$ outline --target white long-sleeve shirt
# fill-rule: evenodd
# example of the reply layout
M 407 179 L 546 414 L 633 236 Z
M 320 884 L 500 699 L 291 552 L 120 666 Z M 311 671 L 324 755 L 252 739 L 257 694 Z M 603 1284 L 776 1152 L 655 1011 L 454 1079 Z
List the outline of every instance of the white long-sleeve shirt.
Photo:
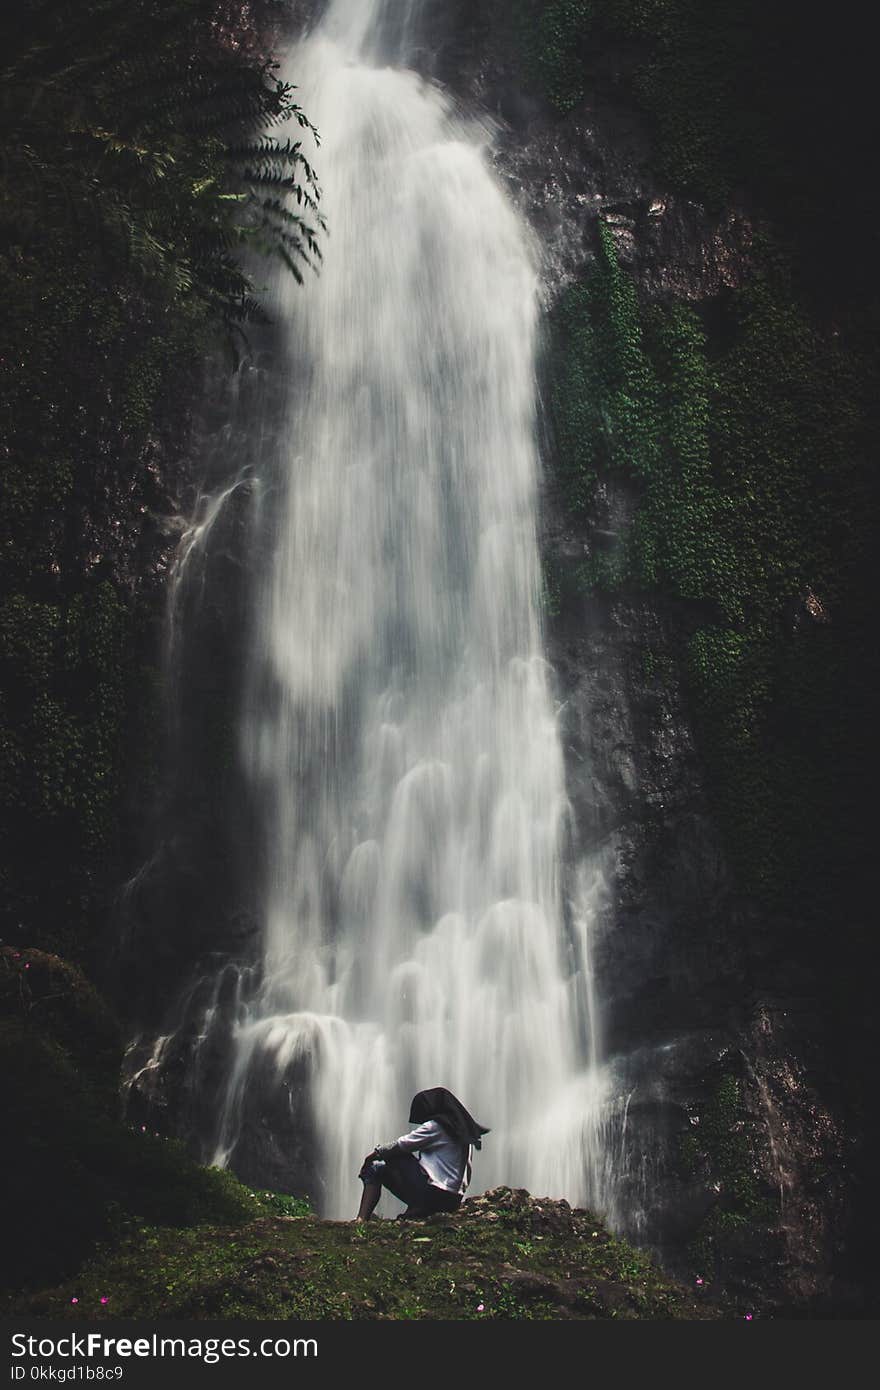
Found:
M 395 1143 L 402 1151 L 416 1154 L 432 1185 L 446 1191 L 463 1195 L 471 1180 L 473 1146 L 463 1144 L 452 1137 L 440 1123 L 434 1120 L 428 1120 L 410 1132 L 398 1138 Z

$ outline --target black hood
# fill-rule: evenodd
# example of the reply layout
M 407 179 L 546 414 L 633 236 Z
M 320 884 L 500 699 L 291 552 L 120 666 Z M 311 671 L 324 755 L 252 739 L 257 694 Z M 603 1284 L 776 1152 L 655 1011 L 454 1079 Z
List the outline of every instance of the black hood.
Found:
M 453 1137 L 476 1148 L 481 1148 L 481 1136 L 490 1132 L 488 1128 L 477 1123 L 457 1098 L 445 1088 L 437 1087 L 419 1092 L 413 1099 L 408 1120 L 419 1125 L 433 1119 L 442 1124 Z

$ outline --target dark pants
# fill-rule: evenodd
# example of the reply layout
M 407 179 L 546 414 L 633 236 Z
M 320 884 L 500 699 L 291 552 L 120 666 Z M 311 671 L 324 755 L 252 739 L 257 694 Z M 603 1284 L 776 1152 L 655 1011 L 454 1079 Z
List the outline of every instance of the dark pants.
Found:
M 386 1160 L 371 1160 L 362 1167 L 359 1176 L 364 1183 L 384 1186 L 414 1213 L 426 1214 L 455 1211 L 461 1204 L 461 1195 L 441 1189 L 431 1184 L 425 1171 L 415 1157 L 409 1153 L 394 1153 Z

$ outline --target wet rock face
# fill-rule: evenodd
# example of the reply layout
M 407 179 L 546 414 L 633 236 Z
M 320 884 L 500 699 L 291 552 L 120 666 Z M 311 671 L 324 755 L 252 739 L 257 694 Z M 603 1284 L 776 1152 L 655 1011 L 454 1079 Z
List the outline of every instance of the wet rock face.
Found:
M 598 98 L 590 108 L 579 110 L 562 125 L 539 116 L 522 132 L 507 131 L 499 149 L 498 167 L 533 224 L 541 245 L 544 280 L 552 297 L 579 275 L 592 257 L 595 222 L 600 215 L 612 230 L 620 263 L 635 272 L 648 295 L 699 300 L 741 283 L 748 261 L 753 226 L 745 209 L 732 209 L 715 216 L 659 187 L 650 174 L 646 141 L 638 122 L 626 112 Z

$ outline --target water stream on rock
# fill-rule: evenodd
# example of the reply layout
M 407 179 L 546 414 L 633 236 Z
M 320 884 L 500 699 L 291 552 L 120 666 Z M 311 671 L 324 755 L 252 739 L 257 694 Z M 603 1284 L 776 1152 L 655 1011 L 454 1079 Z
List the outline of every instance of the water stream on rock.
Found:
M 445 1084 L 492 1130 L 475 1165 L 473 1192 L 503 1182 L 577 1202 L 602 1201 L 601 1084 L 588 935 L 603 883 L 574 849 L 552 682 L 542 651 L 541 580 L 536 534 L 535 345 L 539 285 L 537 248 L 490 166 L 492 128 L 458 113 L 442 91 L 406 68 L 408 28 L 418 5 L 387 0 L 332 0 L 319 25 L 287 58 L 303 106 L 321 132 L 320 173 L 330 231 L 321 275 L 299 288 L 287 278 L 273 289 L 275 315 L 284 326 L 285 448 L 261 467 L 256 553 L 264 556 L 242 726 L 242 752 L 266 825 L 261 966 L 241 992 L 213 1162 L 235 1167 L 245 1111 L 256 1088 L 288 1082 L 307 1095 L 326 1216 L 351 1216 L 358 1197 L 357 1172 L 364 1152 L 402 1132 L 414 1091 Z

